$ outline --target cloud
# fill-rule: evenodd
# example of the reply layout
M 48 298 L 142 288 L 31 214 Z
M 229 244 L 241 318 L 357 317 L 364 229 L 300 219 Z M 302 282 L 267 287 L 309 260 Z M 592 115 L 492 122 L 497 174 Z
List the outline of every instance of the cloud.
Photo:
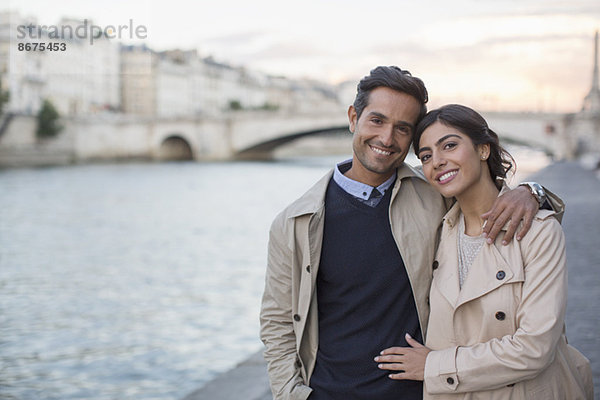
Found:
M 224 46 L 239 46 L 249 42 L 255 41 L 263 38 L 269 34 L 267 30 L 251 30 L 253 31 L 239 32 L 225 35 L 221 35 L 207 38 L 203 39 L 203 43 L 204 42 L 211 45 Z
M 540 1 L 535 4 L 531 4 L 521 1 L 515 1 L 511 11 L 505 12 L 484 13 L 473 15 L 468 18 L 479 18 L 484 17 L 503 18 L 526 17 L 539 17 L 562 16 L 589 16 L 595 14 L 600 15 L 600 4 L 597 0 L 589 1 L 582 1 L 580 0 L 575 2 L 571 1 Z
M 501 45 L 505 45 L 513 43 L 523 44 L 530 43 L 546 43 L 548 42 L 557 43 L 561 41 L 570 41 L 574 40 L 581 41 L 588 41 L 592 37 L 591 35 L 575 34 L 546 34 L 544 35 L 516 35 L 500 37 L 492 37 L 481 41 L 476 44 L 478 46 Z
M 272 59 L 286 58 L 287 59 L 311 57 L 318 57 L 325 56 L 327 53 L 316 45 L 300 42 L 278 42 L 252 54 L 253 59 L 262 61 Z

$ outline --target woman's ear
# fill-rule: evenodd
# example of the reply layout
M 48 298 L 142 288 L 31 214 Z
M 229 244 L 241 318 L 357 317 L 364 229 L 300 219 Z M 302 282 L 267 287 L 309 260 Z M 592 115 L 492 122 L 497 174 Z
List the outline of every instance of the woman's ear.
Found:
M 488 144 L 482 144 L 478 146 L 479 150 L 480 157 L 482 161 L 486 161 L 489 157 L 490 151 L 490 145 Z

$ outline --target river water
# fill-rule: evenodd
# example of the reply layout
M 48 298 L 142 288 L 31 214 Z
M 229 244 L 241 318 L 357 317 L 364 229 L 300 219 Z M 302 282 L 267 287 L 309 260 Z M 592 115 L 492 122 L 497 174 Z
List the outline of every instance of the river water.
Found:
M 260 349 L 258 314 L 263 284 L 268 230 L 271 220 L 286 205 L 299 196 L 343 156 L 287 159 L 274 162 L 195 163 L 85 165 L 39 169 L 0 170 L 0 399 L 179 399 Z M 549 161 L 536 152 L 537 168 Z M 534 153 L 527 152 L 528 163 Z

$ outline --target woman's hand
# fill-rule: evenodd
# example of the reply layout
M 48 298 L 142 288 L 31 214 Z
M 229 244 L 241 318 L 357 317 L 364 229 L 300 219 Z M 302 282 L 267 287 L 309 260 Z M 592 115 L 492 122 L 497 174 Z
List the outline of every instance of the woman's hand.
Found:
M 375 361 L 379 363 L 378 367 L 381 369 L 400 372 L 389 375 L 389 378 L 397 380 L 411 380 L 424 381 L 424 370 L 426 358 L 431 349 L 424 346 L 415 340 L 407 333 L 405 336 L 407 343 L 412 347 L 393 347 L 383 350 L 380 356 L 375 357 Z

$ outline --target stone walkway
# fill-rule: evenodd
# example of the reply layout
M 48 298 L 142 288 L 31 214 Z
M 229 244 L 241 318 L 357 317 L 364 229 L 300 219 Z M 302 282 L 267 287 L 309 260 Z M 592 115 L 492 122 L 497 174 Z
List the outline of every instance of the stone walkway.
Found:
M 577 162 L 562 162 L 553 164 L 527 179 L 539 182 L 562 198 L 567 205 L 563 223 L 567 244 L 567 255 L 569 274 L 569 290 L 566 322 L 568 342 L 581 351 L 591 362 L 594 375 L 595 399 L 600 400 L 600 181 L 592 171 L 584 170 Z M 271 400 L 265 363 L 260 352 L 253 355 L 232 370 L 221 375 L 198 390 L 185 397 L 183 400 Z
M 585 170 L 574 162 L 563 162 L 550 165 L 527 179 L 539 182 L 565 200 L 566 210 L 562 223 L 566 238 L 569 287 L 566 322 L 566 330 L 569 343 L 578 349 L 591 361 L 593 373 L 595 399 L 600 399 L 600 182 L 593 171 Z
M 262 351 L 254 354 L 231 370 L 222 374 L 199 389 L 186 396 L 183 400 L 272 400 L 265 363 L 262 355 Z

